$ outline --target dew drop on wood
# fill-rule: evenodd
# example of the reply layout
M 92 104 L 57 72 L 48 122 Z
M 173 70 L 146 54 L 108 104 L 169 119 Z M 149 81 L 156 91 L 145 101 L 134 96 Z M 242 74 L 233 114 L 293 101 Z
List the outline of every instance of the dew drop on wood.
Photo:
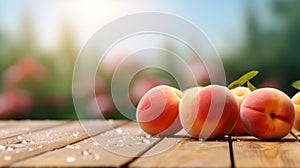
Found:
M 148 139 L 143 139 L 142 142 L 148 144 L 150 144 L 152 142 Z
M 101 145 L 97 142 L 93 142 L 93 143 L 94 146 L 98 146 Z
M 123 133 L 123 130 L 119 128 L 115 130 L 116 132 L 120 134 Z
M 66 159 L 67 162 L 75 162 L 76 161 L 75 157 L 68 156 Z
M 95 160 L 99 160 L 100 159 L 100 155 L 98 154 L 94 154 L 94 158 Z
M 0 150 L 5 150 L 5 146 L 4 145 L 0 145 Z
M 80 153 L 84 156 L 87 156 L 91 154 L 88 150 L 84 150 Z
M 6 150 L 7 151 L 9 152 L 14 150 L 12 147 L 8 146 Z
M 5 157 L 4 155 L 4 160 L 8 161 L 12 159 L 12 157 L 8 155 L 6 155 Z
M 74 132 L 72 135 L 72 136 L 77 137 L 78 137 L 79 133 L 78 132 Z

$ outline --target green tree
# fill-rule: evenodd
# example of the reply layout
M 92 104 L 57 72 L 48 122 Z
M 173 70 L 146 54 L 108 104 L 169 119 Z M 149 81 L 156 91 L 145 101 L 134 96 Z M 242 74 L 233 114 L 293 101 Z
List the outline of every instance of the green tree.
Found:
M 300 66 L 298 65 L 300 62 L 300 49 L 298 45 L 300 42 L 300 33 L 298 30 L 300 27 L 300 1 L 294 0 L 283 1 L 277 0 L 275 1 L 268 1 L 265 12 L 269 11 L 270 18 L 267 23 L 261 16 L 263 14 L 257 10 L 253 1 L 247 1 L 245 13 L 245 36 L 242 47 L 234 53 L 231 53 L 229 59 L 224 60 L 225 69 L 227 73 L 228 81 L 231 81 L 243 73 L 252 69 L 257 69 L 261 71 L 260 75 L 254 79 L 254 83 L 258 84 L 269 80 L 278 83 L 284 91 L 291 95 L 295 92 L 290 85 L 294 81 L 300 78 Z
M 19 31 L 20 35 L 19 38 L 20 45 L 20 49 L 21 53 L 26 54 L 34 54 L 34 53 L 36 49 L 35 43 L 35 39 L 34 35 L 35 35 L 34 29 L 34 25 L 32 17 L 30 12 L 28 9 L 24 9 L 21 15 Z

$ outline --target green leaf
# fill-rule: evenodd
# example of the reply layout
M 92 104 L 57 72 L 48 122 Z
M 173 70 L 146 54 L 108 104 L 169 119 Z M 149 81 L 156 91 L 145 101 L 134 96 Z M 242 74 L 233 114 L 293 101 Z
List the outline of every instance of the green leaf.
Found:
M 247 87 L 251 90 L 249 91 L 253 91 L 257 89 L 256 88 L 250 81 L 247 81 Z
M 298 80 L 292 83 L 292 85 L 293 87 L 299 90 L 300 90 L 300 80 Z
M 205 87 L 197 83 L 192 83 L 192 86 L 195 87 Z
M 260 71 L 254 70 L 251 71 L 245 74 L 239 78 L 228 85 L 229 90 L 230 89 L 233 89 L 243 85 L 251 79 L 255 77 L 259 72 Z

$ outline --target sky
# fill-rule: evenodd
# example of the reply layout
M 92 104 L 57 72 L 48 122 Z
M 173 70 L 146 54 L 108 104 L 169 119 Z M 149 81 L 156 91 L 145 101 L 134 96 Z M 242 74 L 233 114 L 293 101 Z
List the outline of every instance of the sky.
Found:
M 32 0 L 12 0 L 8 1 L 2 0 L 0 3 L 0 26 L 13 35 L 17 34 L 19 27 L 20 16 L 24 10 L 28 10 L 32 14 L 36 36 L 41 47 L 45 48 L 54 47 L 60 34 L 64 22 L 69 22 L 74 30 L 75 35 L 79 45 L 80 46 L 84 45 L 87 40 L 98 30 L 103 26 L 118 18 L 131 14 L 148 11 L 153 11 L 173 14 L 183 18 L 195 25 L 204 32 L 213 45 L 219 50 L 229 50 L 235 47 L 240 42 L 243 35 L 243 17 L 244 1 L 240 0 L 223 1 L 217 0 L 212 0 L 208 1 L 202 0 L 193 0 L 189 1 L 179 0 L 116 0 Z

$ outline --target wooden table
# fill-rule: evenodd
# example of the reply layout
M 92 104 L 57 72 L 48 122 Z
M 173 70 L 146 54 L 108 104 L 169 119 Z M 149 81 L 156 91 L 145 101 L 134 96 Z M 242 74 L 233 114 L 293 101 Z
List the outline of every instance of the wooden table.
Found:
M 238 136 L 226 137 L 222 140 L 206 141 L 200 141 L 187 137 L 183 131 L 172 137 L 152 137 L 144 133 L 135 122 L 125 121 L 100 120 L 82 121 L 37 121 L 24 120 L 20 121 L 0 121 L 0 167 L 6 167 L 10 166 L 15 167 L 300 167 L 300 144 L 297 138 L 300 134 L 295 131 L 294 135 L 290 134 L 281 140 L 277 141 L 262 141 L 250 136 Z

